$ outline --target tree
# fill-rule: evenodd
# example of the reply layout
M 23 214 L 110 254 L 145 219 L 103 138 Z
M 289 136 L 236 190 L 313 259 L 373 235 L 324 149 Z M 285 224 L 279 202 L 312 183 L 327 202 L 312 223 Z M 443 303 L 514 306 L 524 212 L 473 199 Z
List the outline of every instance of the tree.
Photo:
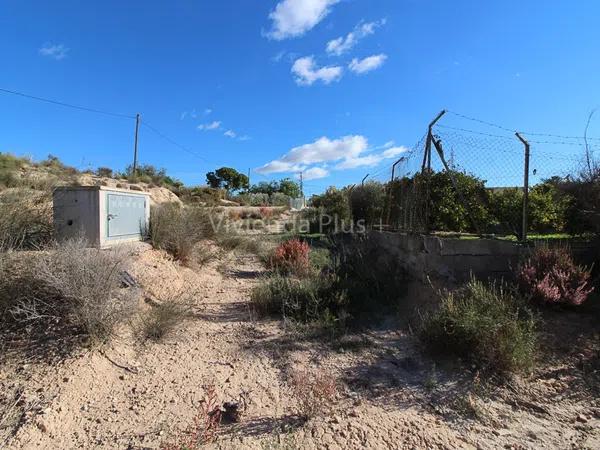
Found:
M 276 193 L 280 193 L 293 198 L 297 198 L 301 196 L 299 184 L 289 178 L 286 178 L 279 181 L 269 181 L 271 182 L 262 181 L 251 187 L 250 192 L 256 194 L 266 194 L 271 195 Z
M 208 172 L 206 175 L 207 182 L 210 187 L 217 189 L 223 188 L 228 191 L 236 191 L 244 188 L 248 188 L 249 182 L 248 177 L 245 175 L 232 168 L 226 167 L 222 167 L 213 172 Z
M 298 198 L 301 196 L 301 192 L 300 187 L 298 183 L 289 178 L 284 178 L 279 183 L 279 192 L 292 198 Z

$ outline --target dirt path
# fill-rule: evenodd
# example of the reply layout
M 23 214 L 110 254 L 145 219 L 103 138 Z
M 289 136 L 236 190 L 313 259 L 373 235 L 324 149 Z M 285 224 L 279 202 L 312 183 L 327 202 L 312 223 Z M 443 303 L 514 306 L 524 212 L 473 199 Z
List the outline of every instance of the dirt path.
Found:
M 107 349 L 81 353 L 56 366 L 34 369 L 27 391 L 44 399 L 43 409 L 24 424 L 9 443 L 10 449 L 133 448 L 155 448 L 190 425 L 204 398 L 206 385 L 214 385 L 220 401 L 234 400 L 244 391 L 251 401 L 241 423 L 221 429 L 215 448 L 263 449 L 272 448 L 338 449 L 351 448 L 490 448 L 503 445 L 513 448 L 537 448 L 550 417 L 523 416 L 520 421 L 536 425 L 537 437 L 527 436 L 527 425 L 512 424 L 518 433 L 506 429 L 507 420 L 487 424 L 459 420 L 450 425 L 428 404 L 431 398 L 423 386 L 432 368 L 414 357 L 413 343 L 404 334 L 382 330 L 345 343 L 340 350 L 284 332 L 277 321 L 253 321 L 248 302 L 250 291 L 263 270 L 253 257 L 236 257 L 227 262 L 228 272 L 222 273 L 224 265 L 216 260 L 196 271 L 180 267 L 161 254 L 141 246 L 133 254 L 130 273 L 148 296 L 160 297 L 166 290 L 186 288 L 196 292 L 191 319 L 180 325 L 175 334 L 164 342 L 141 345 L 125 328 L 118 339 Z M 304 423 L 296 417 L 296 403 L 286 380 L 290 371 L 308 368 L 322 370 L 335 376 L 343 387 L 340 398 L 332 414 Z M 551 434 L 545 444 L 582 443 L 586 435 L 567 430 L 564 439 L 557 433 Z M 436 384 L 454 386 L 461 381 L 438 379 Z

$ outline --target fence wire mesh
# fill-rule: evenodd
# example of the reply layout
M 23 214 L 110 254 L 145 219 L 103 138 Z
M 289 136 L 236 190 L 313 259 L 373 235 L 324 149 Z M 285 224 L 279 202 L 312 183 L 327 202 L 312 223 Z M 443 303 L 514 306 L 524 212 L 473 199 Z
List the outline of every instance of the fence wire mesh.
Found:
M 491 124 L 460 116 L 459 120 L 466 119 L 478 122 L 479 129 L 470 129 L 455 125 L 456 120 L 432 126 L 431 135 L 426 134 L 391 167 L 387 167 L 371 178 L 385 183 L 386 200 L 383 222 L 391 229 L 413 232 L 465 232 L 481 234 L 506 234 L 522 236 L 523 214 L 527 215 L 529 227 L 556 231 L 561 229 L 558 214 L 553 215 L 551 207 L 546 214 L 550 217 L 531 217 L 530 207 L 524 213 L 525 159 L 525 146 L 511 130 Z M 552 201 L 552 186 L 546 180 L 570 180 L 586 169 L 586 148 L 593 165 L 600 153 L 600 139 L 522 133 L 529 144 L 528 202 Z M 494 133 L 487 132 L 490 125 L 497 128 Z M 389 178 L 386 182 L 382 177 L 387 172 Z M 429 146 L 431 157 L 427 158 Z

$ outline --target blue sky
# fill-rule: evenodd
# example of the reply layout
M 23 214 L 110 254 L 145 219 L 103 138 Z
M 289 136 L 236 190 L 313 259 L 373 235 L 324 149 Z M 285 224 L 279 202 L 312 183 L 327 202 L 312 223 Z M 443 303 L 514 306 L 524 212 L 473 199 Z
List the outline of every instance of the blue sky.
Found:
M 303 169 L 309 194 L 329 186 L 356 183 L 367 173 L 387 178 L 390 164 L 424 134 L 428 122 L 442 108 L 516 129 L 581 136 L 589 112 L 600 104 L 600 26 L 600 3 L 596 1 L 511 1 L 494 2 L 423 0 L 286 0 L 60 1 L 1 0 L 0 9 L 1 88 L 127 115 L 139 113 L 146 122 L 188 149 L 189 154 L 142 127 L 140 135 L 140 161 L 162 167 L 189 184 L 203 183 L 206 172 L 224 164 L 245 172 L 251 168 L 253 182 L 290 176 Z M 107 166 L 122 170 L 132 160 L 133 120 L 83 112 L 0 93 L 0 150 L 42 158 L 51 153 L 79 168 Z M 553 172 L 580 155 L 580 145 L 535 144 L 531 152 L 541 149 L 536 162 L 542 173 Z M 477 143 L 455 135 L 456 145 L 468 142 L 469 170 L 519 172 L 518 158 L 508 163 L 496 155 L 479 161 Z M 511 136 L 505 132 L 449 114 L 444 125 Z M 600 116 L 590 125 L 590 134 L 600 136 Z

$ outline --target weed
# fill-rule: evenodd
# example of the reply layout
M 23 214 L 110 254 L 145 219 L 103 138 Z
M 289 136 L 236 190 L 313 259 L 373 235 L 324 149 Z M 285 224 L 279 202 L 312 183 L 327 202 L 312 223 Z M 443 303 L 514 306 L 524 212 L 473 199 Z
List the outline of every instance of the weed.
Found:
M 175 442 L 167 443 L 162 443 L 159 447 L 163 450 L 190 450 L 199 448 L 201 446 L 215 442 L 221 422 L 221 409 L 217 399 L 216 389 L 213 385 L 205 387 L 205 396 L 198 414 L 194 417 L 193 424 L 180 435 L 175 438 Z
M 292 391 L 298 403 L 298 411 L 299 415 L 307 420 L 328 413 L 338 394 L 338 388 L 335 380 L 331 374 L 320 372 L 311 373 L 307 371 L 297 371 L 291 374 L 290 381 Z
M 268 266 L 275 271 L 284 274 L 293 274 L 301 276 L 308 275 L 310 268 L 310 248 L 307 243 L 296 239 L 291 239 L 280 244 L 275 248 L 269 260 Z
M 536 321 L 529 310 L 524 308 L 521 301 L 505 287 L 472 280 L 461 289 L 444 295 L 438 311 L 423 318 L 419 337 L 430 351 L 446 355 L 450 354 L 467 359 L 484 368 L 501 372 L 522 371 L 530 368 L 533 364 L 536 351 Z

